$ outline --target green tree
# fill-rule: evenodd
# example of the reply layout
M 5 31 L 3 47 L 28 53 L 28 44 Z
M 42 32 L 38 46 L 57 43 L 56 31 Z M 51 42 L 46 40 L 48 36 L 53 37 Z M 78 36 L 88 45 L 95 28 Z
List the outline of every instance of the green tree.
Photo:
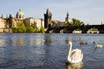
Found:
M 17 28 L 15 27 L 13 27 L 11 28 L 13 33 L 17 33 Z
M 45 33 L 44 28 L 41 24 L 40 33 Z
M 26 30 L 25 26 L 23 22 L 18 22 L 17 25 L 17 32 L 20 33 L 25 33 L 26 31 Z
M 30 25 L 27 21 L 24 21 L 24 24 L 26 28 L 26 32 L 29 33 L 34 33 L 35 31 L 35 29 L 31 26 Z
M 36 24 L 36 22 L 33 22 L 35 23 L 31 26 L 34 28 L 35 32 L 39 32 L 39 30 Z
M 72 19 L 72 26 L 81 26 L 82 24 L 80 21 L 80 20 L 73 18 Z
M 30 26 L 26 26 L 26 32 L 29 33 L 34 33 L 35 31 L 35 29 L 34 28 Z
M 11 14 L 10 14 L 8 19 L 9 23 L 9 27 L 11 28 L 12 26 L 13 20 L 12 22 L 13 18 Z

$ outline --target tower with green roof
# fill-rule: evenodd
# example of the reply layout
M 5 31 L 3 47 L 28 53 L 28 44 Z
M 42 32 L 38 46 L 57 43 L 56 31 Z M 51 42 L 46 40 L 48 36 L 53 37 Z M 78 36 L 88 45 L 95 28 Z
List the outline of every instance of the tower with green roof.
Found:
M 16 18 L 19 19 L 23 20 L 24 18 L 24 14 L 20 8 L 16 15 Z

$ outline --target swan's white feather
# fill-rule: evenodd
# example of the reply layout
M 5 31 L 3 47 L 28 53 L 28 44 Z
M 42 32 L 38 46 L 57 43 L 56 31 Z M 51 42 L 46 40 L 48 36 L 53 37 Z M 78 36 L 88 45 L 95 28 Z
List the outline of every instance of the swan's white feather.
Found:
M 68 54 L 68 61 L 69 61 L 69 63 L 78 63 L 81 62 L 83 58 L 83 54 L 82 51 L 80 49 L 73 49 L 72 51 L 69 51 L 69 54 Z M 69 44 L 72 46 L 72 43 Z M 70 47 L 71 48 L 71 47 Z M 71 49 L 70 49 L 71 50 Z

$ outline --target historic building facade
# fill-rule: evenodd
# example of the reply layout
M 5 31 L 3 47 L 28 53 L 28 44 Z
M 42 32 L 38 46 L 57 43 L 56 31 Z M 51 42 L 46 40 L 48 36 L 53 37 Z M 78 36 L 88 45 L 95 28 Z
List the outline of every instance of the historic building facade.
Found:
M 9 27 L 8 18 L 4 18 L 0 17 L 0 33 L 5 32 L 11 32 L 11 29 Z
M 33 18 L 31 17 L 29 18 L 27 18 L 23 21 L 25 21 L 31 26 L 35 23 L 36 23 L 36 27 L 40 30 L 42 25 L 44 28 L 44 19 Z
M 0 29 L 5 28 L 6 23 L 6 19 L 0 17 Z
M 64 22 L 57 20 L 52 20 L 52 14 L 49 10 L 48 8 L 46 12 L 44 15 L 44 27 L 47 28 L 52 27 L 65 26 L 66 23 L 70 23 L 69 13 L 67 11 L 66 17 Z
M 33 18 L 29 17 L 31 18 L 25 18 L 24 14 L 20 8 L 19 10 L 16 14 L 16 17 L 12 17 L 12 24 L 9 23 L 9 18 L 4 18 L 0 17 L 0 30 L 4 31 L 4 29 L 9 29 L 12 27 L 17 27 L 17 25 L 20 21 L 21 22 L 23 23 L 24 21 L 28 22 L 31 27 L 35 22 L 38 29 L 41 29 L 42 25 L 45 29 L 46 30 L 48 29 L 46 28 L 53 27 L 63 26 L 66 24 L 64 23 L 69 23 L 70 22 L 69 13 L 67 13 L 66 17 L 64 22 L 57 20 L 52 20 L 52 13 L 48 10 L 50 9 L 47 9 L 45 14 L 44 15 L 44 19 Z M 10 26 L 11 24 L 11 27 Z
M 40 30 L 42 26 L 43 28 L 44 26 L 44 19 L 41 19 L 35 18 L 34 21 L 35 22 L 38 29 Z
M 19 22 L 23 22 L 24 18 L 24 13 L 20 10 L 19 10 L 16 15 L 16 19 L 15 17 L 12 17 L 12 24 L 9 23 L 9 18 L 8 17 L 6 18 L 0 17 L 0 32 L 12 32 L 10 27 L 17 27 L 17 23 Z

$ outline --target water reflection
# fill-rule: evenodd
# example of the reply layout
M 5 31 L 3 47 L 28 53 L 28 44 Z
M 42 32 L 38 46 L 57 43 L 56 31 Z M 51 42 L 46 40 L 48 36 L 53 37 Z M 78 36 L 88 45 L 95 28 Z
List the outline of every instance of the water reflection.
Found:
M 45 35 L 45 44 L 47 45 L 51 45 L 52 43 L 51 35 Z
M 33 46 L 35 45 L 36 46 L 43 46 L 44 44 L 44 40 L 40 39 L 42 38 L 37 38 L 33 39 L 34 38 L 30 39 L 30 44 L 28 45 Z
M 44 39 L 44 35 L 35 35 L 34 39 L 32 35 L 29 39 L 30 43 L 30 46 L 35 46 L 33 45 L 38 46 L 43 46 L 45 41 Z
M 81 63 L 72 64 L 68 64 L 67 66 L 67 69 L 82 69 L 83 65 L 83 62 L 79 62 Z
M 1 39 L 0 42 L 0 47 L 3 47 L 5 44 L 5 40 Z
M 24 38 L 17 38 L 16 41 L 16 45 L 19 46 L 24 46 Z
M 23 36 L 12 36 L 12 39 L 11 37 L 7 39 L 7 42 L 5 44 L 9 46 L 24 46 L 25 42 L 24 44 L 24 40 L 25 40 Z

